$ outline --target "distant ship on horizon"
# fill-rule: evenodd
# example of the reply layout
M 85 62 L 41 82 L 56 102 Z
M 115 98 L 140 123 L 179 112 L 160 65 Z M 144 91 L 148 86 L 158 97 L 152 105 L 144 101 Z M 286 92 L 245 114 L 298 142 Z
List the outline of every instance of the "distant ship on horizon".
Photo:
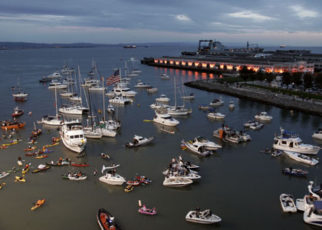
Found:
M 136 48 L 136 45 L 124 45 L 123 48 Z

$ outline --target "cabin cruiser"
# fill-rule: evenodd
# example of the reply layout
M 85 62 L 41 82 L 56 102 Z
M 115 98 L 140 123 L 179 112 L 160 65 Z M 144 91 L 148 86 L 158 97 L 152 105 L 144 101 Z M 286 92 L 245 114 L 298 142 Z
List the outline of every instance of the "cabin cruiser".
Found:
M 256 120 L 257 119 L 263 121 L 271 121 L 273 117 L 267 114 L 267 112 L 262 112 L 254 116 Z
M 222 148 L 222 146 L 217 144 L 214 142 L 210 141 L 207 139 L 203 137 L 199 136 L 197 137 L 195 137 L 192 141 L 193 144 L 199 144 L 204 146 L 206 148 L 204 149 L 211 150 L 216 150 L 220 148 Z
M 104 183 L 106 183 L 112 185 L 121 185 L 126 182 L 125 178 L 116 173 L 114 172 L 116 171 L 109 171 L 109 172 L 99 178 L 100 181 Z
M 164 108 L 168 108 L 169 106 L 170 105 L 166 105 L 161 103 L 156 102 L 158 103 L 153 103 L 150 105 L 150 109 L 151 108 L 155 110 L 163 109 Z
M 67 84 L 63 84 L 60 82 L 56 80 L 52 80 L 49 84 L 48 89 L 56 89 L 54 88 L 59 89 L 66 89 L 68 87 Z
M 111 99 L 109 99 L 109 101 L 110 103 L 123 105 L 128 104 L 133 102 L 133 100 L 131 99 L 120 96 L 117 96 Z
M 184 146 L 194 153 L 198 154 L 200 156 L 208 156 L 213 154 L 214 153 L 210 150 L 207 150 L 205 146 L 202 143 L 198 142 L 186 141 L 182 140 L 182 146 Z
M 190 179 L 179 177 L 165 177 L 164 182 L 163 180 L 163 185 L 167 187 L 182 187 L 187 186 L 193 183 L 194 182 Z
M 151 88 L 151 85 L 141 82 L 139 82 L 133 87 L 138 88 Z
M 84 150 L 87 142 L 87 140 L 84 135 L 84 132 L 82 124 L 77 120 L 75 121 L 64 122 L 63 126 L 61 127 L 60 136 L 62 141 L 66 148 L 67 148 L 75 152 L 80 153 Z
M 249 120 L 248 122 L 244 123 L 244 127 L 247 128 L 251 128 L 249 129 L 256 130 L 261 129 L 264 125 L 261 123 L 257 121 L 253 120 Z
M 46 115 L 42 117 L 41 121 L 38 121 L 37 123 L 50 126 L 62 126 L 63 122 L 63 120 L 58 116 L 52 116 Z
M 316 139 L 322 140 L 322 128 L 319 128 L 318 130 L 313 133 L 312 137 Z
M 88 126 L 86 127 L 84 127 L 84 134 L 86 138 L 95 139 L 101 139 L 103 135 L 101 129 L 93 126 L 94 127 Z
M 289 212 L 293 213 L 297 212 L 297 209 L 295 204 L 294 201 L 293 197 L 289 194 L 286 194 L 284 193 L 280 195 L 280 202 L 283 212 Z
M 160 97 L 156 98 L 155 101 L 157 102 L 164 103 L 168 103 L 170 101 L 170 97 L 169 99 L 165 94 L 161 94 Z
M 195 95 L 193 93 L 189 93 L 191 94 L 185 96 L 181 96 L 182 99 L 185 100 L 191 100 L 195 99 Z
M 21 91 L 17 93 L 13 93 L 12 95 L 15 101 L 18 101 L 23 102 L 27 100 L 28 96 L 28 94 L 23 92 L 24 91 Z
M 61 95 L 59 96 L 64 97 L 72 97 L 73 95 L 73 93 L 71 92 L 66 91 L 59 94 Z
M 155 115 L 153 119 L 154 122 L 157 123 L 167 126 L 175 126 L 179 125 L 180 122 L 177 120 L 171 117 L 172 116 L 166 113 L 164 114 L 155 112 Z
M 223 100 L 219 99 L 214 99 L 212 102 L 211 101 L 209 105 L 212 106 L 220 106 L 224 104 Z
M 131 148 L 132 147 L 137 147 L 143 145 L 145 145 L 153 141 L 154 137 L 148 137 L 148 138 L 136 135 L 135 134 L 132 140 L 132 141 L 127 143 L 126 146 L 127 147 Z
M 192 109 L 185 108 L 184 106 L 167 106 L 167 112 L 169 115 L 176 116 L 186 116 L 192 113 Z
M 224 119 L 225 117 L 225 115 L 221 113 L 217 112 L 211 112 L 207 114 L 207 117 L 213 119 Z
M 60 108 L 59 107 L 59 112 L 63 114 L 76 115 L 81 115 L 85 112 L 89 110 L 80 106 L 64 106 Z
M 181 171 L 177 171 L 173 172 L 169 172 L 166 176 L 169 178 L 180 178 L 191 179 L 193 181 L 202 179 L 201 178 L 201 176 L 197 174 L 199 173 L 194 172 L 182 173 L 179 172 Z
M 213 131 L 213 136 L 223 140 L 223 141 L 227 141 L 233 143 L 240 143 L 241 141 L 240 136 L 239 136 L 237 131 L 233 130 L 232 131 L 229 127 L 225 127 L 223 128 L 218 128 L 218 129 Z
M 114 94 L 118 96 L 129 97 L 135 97 L 137 93 L 137 92 L 130 90 L 131 89 L 127 87 L 123 84 L 119 83 L 118 85 L 117 83 L 117 86 L 113 88 L 113 90 Z
M 221 222 L 221 218 L 217 216 L 210 211 L 210 209 L 208 209 L 201 211 L 198 209 L 190 211 L 189 211 L 185 217 L 186 221 L 195 223 L 206 224 L 212 224 Z
M 290 133 L 285 130 L 281 129 L 281 135 L 275 137 L 274 140 L 273 148 L 276 149 L 295 152 L 305 154 L 315 155 L 319 152 L 320 148 L 319 146 L 316 146 L 308 144 L 303 144 L 301 138 L 296 134 Z
M 320 162 L 316 159 L 300 153 L 295 152 L 287 151 L 284 150 L 284 152 L 287 156 L 296 161 L 311 165 L 313 166 L 319 163 Z

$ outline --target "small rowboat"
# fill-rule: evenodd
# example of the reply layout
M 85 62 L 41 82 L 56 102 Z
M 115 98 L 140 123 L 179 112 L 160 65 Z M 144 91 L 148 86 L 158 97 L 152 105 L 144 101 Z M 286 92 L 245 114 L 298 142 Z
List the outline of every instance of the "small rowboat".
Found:
M 157 214 L 156 208 L 151 208 L 153 209 L 147 208 L 144 204 L 142 207 L 138 209 L 138 212 L 141 214 L 148 215 L 152 215 L 150 216 L 155 215 Z
M 87 167 L 90 165 L 86 163 L 78 163 L 80 164 L 76 163 L 71 163 L 71 166 L 78 167 Z
M 31 207 L 31 211 L 33 211 L 37 209 L 43 205 L 44 205 L 45 201 L 45 199 L 41 199 L 43 200 L 36 200 L 38 201 L 33 204 L 35 205 Z
M 297 209 L 293 199 L 292 195 L 288 194 L 284 194 L 284 193 L 280 195 L 280 201 L 283 212 L 293 212 L 293 213 L 297 212 Z

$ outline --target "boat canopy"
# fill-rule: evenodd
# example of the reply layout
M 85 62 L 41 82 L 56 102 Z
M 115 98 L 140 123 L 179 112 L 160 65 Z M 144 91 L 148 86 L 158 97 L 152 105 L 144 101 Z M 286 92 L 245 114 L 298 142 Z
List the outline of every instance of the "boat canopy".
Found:
M 315 201 L 313 202 L 315 210 L 319 213 L 321 214 L 322 212 L 322 200 L 318 200 L 320 201 Z

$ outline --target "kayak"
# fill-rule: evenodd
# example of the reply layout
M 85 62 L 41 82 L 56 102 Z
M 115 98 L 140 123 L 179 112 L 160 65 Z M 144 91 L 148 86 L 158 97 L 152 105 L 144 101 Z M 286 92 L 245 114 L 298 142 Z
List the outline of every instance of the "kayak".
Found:
M 24 182 L 22 183 L 26 182 L 26 178 L 25 180 L 24 176 L 16 176 L 15 178 L 15 182 Z
M 126 192 L 130 192 L 134 190 L 134 186 L 132 185 L 127 185 L 124 190 Z
M 1 172 L 0 175 L 0 179 L 1 179 L 9 175 L 11 173 L 7 172 Z
M 44 154 L 46 155 L 40 155 L 33 157 L 36 159 L 43 159 L 48 157 L 48 155 Z
M 75 163 L 71 163 L 71 166 L 78 167 L 87 167 L 90 165 L 86 163 L 81 163 L 79 164 Z
M 53 147 L 54 146 L 59 145 L 59 142 L 54 142 L 56 143 L 45 145 L 44 144 L 43 148 Z
M 34 146 L 33 147 L 24 149 L 24 151 L 32 151 L 36 149 L 38 147 Z
M 46 166 L 39 168 L 36 169 L 31 172 L 33 173 L 38 173 L 44 171 L 46 171 L 52 167 L 47 165 Z
M 53 162 L 47 163 L 46 162 L 47 165 L 52 166 L 66 166 L 70 165 L 70 162 L 69 161 L 65 161 L 57 162 L 56 163 L 52 161 Z
M 28 163 L 23 170 L 22 168 L 22 174 L 26 174 L 29 170 L 30 168 Z
M 31 211 L 33 211 L 38 208 L 42 206 L 45 202 L 45 199 L 41 199 L 43 200 L 36 200 L 38 201 L 33 204 L 35 205 L 31 207 Z
M 144 204 L 143 207 L 139 208 L 138 211 L 140 213 L 146 215 L 156 215 L 157 213 L 156 208 L 151 208 L 153 209 L 147 208 Z

